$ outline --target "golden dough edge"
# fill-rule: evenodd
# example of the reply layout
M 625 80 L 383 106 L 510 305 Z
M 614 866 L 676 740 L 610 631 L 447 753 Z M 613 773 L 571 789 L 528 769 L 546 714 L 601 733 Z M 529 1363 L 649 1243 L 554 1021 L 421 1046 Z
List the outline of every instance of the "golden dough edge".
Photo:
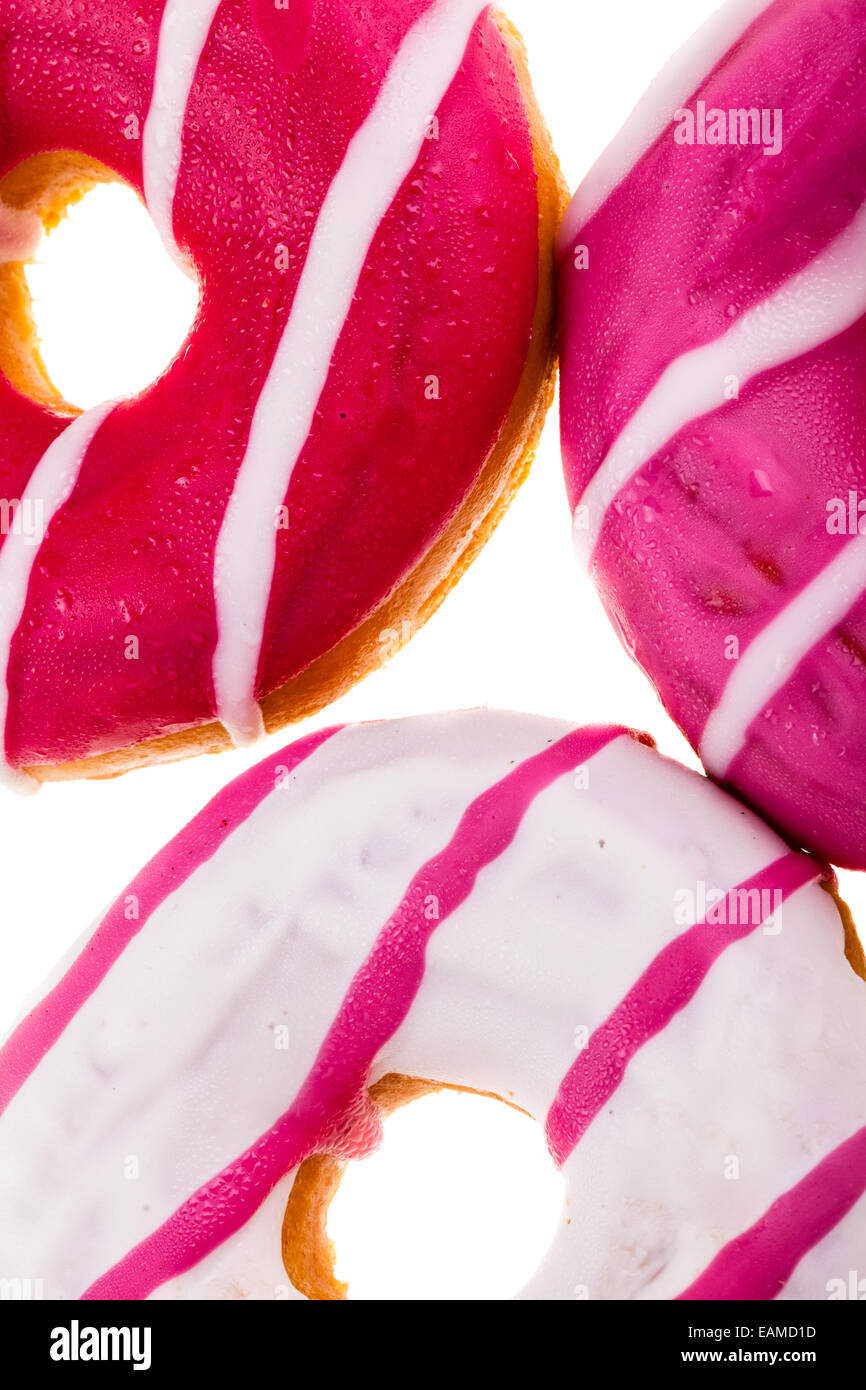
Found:
M 832 898 L 841 918 L 845 941 L 845 957 L 856 974 L 866 982 L 866 956 L 851 909 L 841 896 L 836 883 L 821 883 L 822 887 Z
M 299 1166 L 287 1204 L 282 1230 L 282 1256 L 287 1275 L 295 1288 L 311 1301 L 346 1301 L 349 1287 L 335 1276 L 336 1251 L 326 1232 L 328 1213 L 347 1166 L 345 1161 L 329 1154 L 316 1154 Z M 406 1105 L 429 1094 L 445 1091 L 476 1095 L 497 1100 L 520 1110 L 513 1102 L 489 1092 L 480 1092 L 464 1087 L 391 1073 L 370 1088 L 369 1095 L 383 1118 Z

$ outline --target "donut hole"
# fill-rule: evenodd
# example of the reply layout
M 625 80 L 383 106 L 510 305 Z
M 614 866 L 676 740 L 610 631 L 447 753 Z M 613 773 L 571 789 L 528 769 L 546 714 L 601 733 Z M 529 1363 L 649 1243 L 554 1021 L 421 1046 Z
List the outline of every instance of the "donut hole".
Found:
M 106 400 L 134 396 L 160 376 L 187 339 L 198 309 L 198 288 L 170 257 L 138 195 L 109 169 L 75 152 L 55 152 L 25 161 L 0 182 L 0 202 L 39 215 L 48 233 L 32 262 L 0 265 L 0 369 L 20 392 L 62 414 L 72 415 Z
M 495 1300 L 512 1298 L 525 1286 L 540 1265 L 555 1236 L 563 1211 L 564 1183 L 549 1154 L 541 1126 L 527 1114 L 492 1097 L 387 1077 L 377 1098 L 385 1113 L 382 1144 L 371 1158 L 345 1165 L 325 1156 L 310 1160 L 300 1171 L 287 1211 L 284 1246 L 290 1278 L 308 1297 L 368 1300 Z M 394 1083 L 403 1090 L 395 1099 Z

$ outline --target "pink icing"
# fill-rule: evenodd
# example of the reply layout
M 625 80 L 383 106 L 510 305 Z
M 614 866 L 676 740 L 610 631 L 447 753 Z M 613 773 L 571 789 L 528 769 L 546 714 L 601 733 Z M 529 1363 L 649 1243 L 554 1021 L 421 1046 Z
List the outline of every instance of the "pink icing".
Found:
M 559 777 L 582 765 L 626 729 L 603 728 L 575 731 L 523 763 L 469 806 L 451 842 L 418 872 L 352 984 L 305 1083 L 289 1111 L 240 1158 L 184 1203 L 171 1218 L 88 1289 L 84 1299 L 139 1299 L 198 1262 L 246 1224 L 281 1177 L 313 1153 L 325 1149 L 354 1157 L 370 1150 L 379 1137 L 378 1113 L 366 1097 L 366 1083 L 374 1058 L 406 1018 L 423 980 L 426 946 L 436 928 L 470 896 L 479 872 L 507 850 L 534 800 Z
M 11 647 L 6 747 L 12 764 L 30 766 L 95 755 L 212 720 L 215 710 L 211 663 L 216 641 L 213 564 L 216 539 L 248 439 L 251 416 L 286 323 L 318 211 L 350 140 L 368 115 L 399 46 L 430 0 L 380 0 L 363 7 L 322 0 L 277 12 L 250 0 L 223 0 L 204 49 L 188 105 L 174 216 L 175 237 L 195 262 L 201 287 L 200 316 L 182 352 L 158 383 L 111 414 L 91 445 L 73 496 L 51 525 L 31 577 L 25 615 Z M 474 483 L 507 415 L 524 367 L 539 279 L 537 191 L 530 132 L 510 55 L 490 14 L 483 14 L 439 113 L 438 140 L 430 139 L 375 236 L 311 431 L 288 491 L 289 529 L 281 532 L 256 691 L 261 698 L 300 673 L 372 613 L 428 552 Z M 141 139 L 128 138 L 130 116 L 142 130 L 150 107 L 163 3 L 102 0 L 59 12 L 52 0 L 0 0 L 0 31 L 6 60 L 0 177 L 41 150 L 78 148 L 143 192 Z M 0 497 L 20 497 L 39 458 L 66 423 L 0 381 Z M 139 660 L 126 660 L 126 637 L 139 638 Z M 424 394 L 429 375 L 440 378 L 439 400 Z M 288 270 L 276 266 L 278 246 L 288 248 Z
M 295 0 L 286 8 L 278 9 L 272 0 L 250 0 L 254 23 L 262 40 L 280 71 L 287 74 L 295 74 L 306 59 L 312 39 L 315 10 L 314 0 Z
M 732 944 L 745 938 L 762 925 L 774 908 L 776 892 L 783 900 L 824 873 L 820 865 L 792 852 L 728 893 L 724 912 L 717 911 L 718 922 L 700 922 L 670 943 L 656 958 L 602 1026 L 596 1030 L 561 1085 L 547 1118 L 546 1129 L 552 1155 L 560 1165 L 565 1162 L 592 1122 L 617 1089 L 633 1056 L 691 1002 L 718 957 Z M 761 914 L 749 911 L 747 923 L 739 923 L 738 894 L 760 892 Z
M 89 942 L 55 988 L 27 1016 L 0 1049 L 0 1110 L 1 1114 L 109 971 L 134 937 L 143 930 L 152 914 L 203 864 L 211 857 L 274 789 L 277 774 L 283 780 L 339 730 L 334 727 L 309 736 L 259 764 L 227 787 L 173 840 L 145 868 L 110 909 Z M 135 916 L 127 910 L 133 901 Z
M 724 1247 L 706 1271 L 679 1297 L 683 1300 L 774 1300 L 785 1286 L 800 1260 L 844 1218 L 866 1192 L 866 1129 L 862 1129 L 814 1168 L 802 1181 L 778 1199 L 755 1225 Z
M 866 200 L 863 148 L 866 105 L 866 12 L 856 0 L 775 0 L 684 105 L 782 111 L 784 136 L 781 152 L 768 158 L 759 146 L 680 146 L 669 127 L 566 249 L 562 260 L 563 442 L 569 494 L 574 507 L 623 428 L 673 361 L 715 340 L 832 245 Z M 781 611 L 837 557 L 846 538 L 827 533 L 827 503 L 854 490 L 866 501 L 866 407 L 862 393 L 866 331 L 862 319 L 848 331 L 744 386 L 739 397 L 678 431 L 623 489 L 608 510 L 593 558 L 593 571 L 602 599 L 627 649 L 650 676 L 666 706 L 696 747 L 731 675 L 730 638 L 743 653 Z M 866 667 L 866 599 L 855 597 L 844 623 L 831 629 L 745 731 L 743 748 L 725 774 L 728 781 L 793 839 L 836 863 L 866 868 L 866 756 L 861 717 Z M 574 244 L 589 247 L 589 270 L 575 271 Z

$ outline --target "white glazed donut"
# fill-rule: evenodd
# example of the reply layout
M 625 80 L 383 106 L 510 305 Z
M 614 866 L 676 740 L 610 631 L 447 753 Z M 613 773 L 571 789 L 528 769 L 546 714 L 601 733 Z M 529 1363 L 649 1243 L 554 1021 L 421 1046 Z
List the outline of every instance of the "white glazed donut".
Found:
M 339 1296 L 339 1285 L 309 1273 L 317 1238 L 281 1253 L 283 1214 L 300 1165 L 321 1151 L 346 1161 L 374 1148 L 381 1118 L 367 1088 L 396 1073 L 504 1096 L 545 1122 L 552 1153 L 564 1172 L 569 1204 L 551 1249 L 522 1296 L 535 1299 L 820 1298 L 862 1258 L 866 1233 L 866 997 L 861 950 L 850 924 L 846 934 L 822 866 L 787 847 L 747 809 L 621 729 L 578 730 L 550 720 L 475 711 L 316 733 L 260 765 L 223 792 L 131 885 L 0 1052 L 0 1134 L 5 1170 L 0 1196 L 0 1277 L 41 1277 L 47 1299 L 252 1298 Z

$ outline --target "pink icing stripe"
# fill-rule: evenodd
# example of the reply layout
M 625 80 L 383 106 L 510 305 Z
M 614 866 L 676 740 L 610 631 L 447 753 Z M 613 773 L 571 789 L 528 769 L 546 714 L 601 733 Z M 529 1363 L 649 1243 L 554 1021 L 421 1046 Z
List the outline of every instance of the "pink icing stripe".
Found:
M 276 769 L 294 770 L 340 729 L 335 727 L 313 734 L 256 766 L 225 789 L 173 840 L 148 865 L 117 900 L 62 980 L 17 1027 L 0 1051 L 0 1115 L 130 943 L 152 915 L 203 864 L 274 790 Z M 130 897 L 137 898 L 137 918 L 131 922 L 126 916 Z
M 703 1273 L 677 1300 L 726 1300 L 773 1301 L 779 1294 L 804 1256 L 834 1229 L 866 1192 L 866 1127 L 827 1156 L 808 1176 L 778 1199 L 755 1225 L 725 1246 Z
M 712 912 L 715 922 L 702 921 L 683 933 L 663 949 L 611 1015 L 592 1036 L 561 1085 L 547 1118 L 548 1143 L 554 1159 L 561 1165 L 566 1161 L 599 1112 L 618 1088 L 632 1058 L 693 999 L 717 958 L 732 944 L 747 937 L 771 915 L 775 905 L 823 874 L 822 866 L 802 855 L 791 852 L 727 894 L 724 913 L 720 902 Z M 748 899 L 747 924 L 740 924 L 742 898 L 738 894 L 759 892 L 760 912 L 750 910 L 753 899 Z M 782 896 L 774 902 L 776 891 Z M 722 915 L 726 925 L 718 924 Z
M 374 1059 L 406 1018 L 423 980 L 426 947 L 437 926 L 470 897 L 480 871 L 500 857 L 513 841 L 525 815 L 539 794 L 563 775 L 588 761 L 612 740 L 629 732 L 618 727 L 575 731 L 523 763 L 469 806 L 450 844 L 419 871 L 354 980 L 309 1075 L 289 1111 L 239 1159 L 191 1197 L 163 1224 L 85 1292 L 84 1299 L 143 1299 L 162 1284 L 188 1270 L 239 1230 L 254 1214 L 276 1183 L 309 1155 L 325 1148 L 348 1155 L 367 1152 L 378 1136 L 378 1113 L 367 1101 L 366 1084 Z

